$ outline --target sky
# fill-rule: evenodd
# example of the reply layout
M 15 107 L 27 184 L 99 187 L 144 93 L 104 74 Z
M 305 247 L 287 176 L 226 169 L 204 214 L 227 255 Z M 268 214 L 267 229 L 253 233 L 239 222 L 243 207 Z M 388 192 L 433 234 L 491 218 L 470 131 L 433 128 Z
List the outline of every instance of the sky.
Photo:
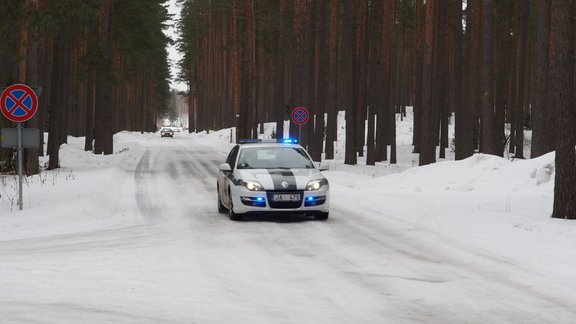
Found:
M 182 54 L 178 51 L 174 45 L 169 45 L 167 49 L 170 62 L 172 78 L 171 83 L 171 87 L 177 90 L 182 91 L 187 91 L 187 85 L 182 82 L 177 82 L 175 79 L 177 75 L 179 70 L 177 66 L 177 62 L 182 58 Z M 177 3 L 177 0 L 168 0 L 167 2 L 169 14 L 173 15 L 172 18 L 172 27 L 168 28 L 165 32 L 168 36 L 175 40 L 179 39 L 175 25 L 180 16 L 180 7 Z
M 0 323 L 11 323 L 330 323 L 573 323 L 576 316 L 576 222 L 550 218 L 553 200 L 554 152 L 532 160 L 515 160 L 481 154 L 456 162 L 451 151 L 447 159 L 425 167 L 416 167 L 417 156 L 411 153 L 412 119 L 410 110 L 407 117 L 397 122 L 398 164 L 379 163 L 375 166 L 344 165 L 344 126 L 341 114 L 335 160 L 328 160 L 329 170 L 324 172 L 331 185 L 330 217 L 326 222 L 287 217 L 261 217 L 235 223 L 217 212 L 216 172 L 231 148 L 229 128 L 208 134 L 177 132 L 174 138 L 161 138 L 159 133 L 121 132 L 114 135 L 114 155 L 94 155 L 83 150 L 84 139 L 72 137 L 60 148 L 61 168 L 25 179 L 23 212 L 17 209 L 17 179 L 13 176 L 0 176 Z M 267 125 L 264 138 L 272 132 Z

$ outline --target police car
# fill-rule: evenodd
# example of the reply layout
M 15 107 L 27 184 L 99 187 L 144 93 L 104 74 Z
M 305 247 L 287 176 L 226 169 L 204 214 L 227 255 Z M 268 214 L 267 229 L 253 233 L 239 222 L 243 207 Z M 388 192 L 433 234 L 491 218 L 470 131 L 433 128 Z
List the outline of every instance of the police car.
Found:
M 220 164 L 217 182 L 218 200 L 218 212 L 223 213 L 228 212 L 230 220 L 242 220 L 245 215 L 258 214 L 291 213 L 312 216 L 319 220 L 326 220 L 329 215 L 329 182 L 320 172 L 328 169 L 324 167 L 315 165 L 306 150 L 293 139 L 283 139 L 272 142 L 261 140 L 244 140 L 232 148 L 224 164 Z

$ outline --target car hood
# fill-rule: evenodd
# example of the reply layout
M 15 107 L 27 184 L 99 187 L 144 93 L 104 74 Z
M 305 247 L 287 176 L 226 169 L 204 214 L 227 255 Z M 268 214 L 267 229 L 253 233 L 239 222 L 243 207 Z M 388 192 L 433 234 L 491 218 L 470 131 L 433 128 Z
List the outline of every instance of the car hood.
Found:
M 264 190 L 304 190 L 310 180 L 320 179 L 324 178 L 318 169 L 242 169 L 240 170 L 236 169 L 239 178 L 246 181 L 250 180 L 257 181 L 263 186 Z

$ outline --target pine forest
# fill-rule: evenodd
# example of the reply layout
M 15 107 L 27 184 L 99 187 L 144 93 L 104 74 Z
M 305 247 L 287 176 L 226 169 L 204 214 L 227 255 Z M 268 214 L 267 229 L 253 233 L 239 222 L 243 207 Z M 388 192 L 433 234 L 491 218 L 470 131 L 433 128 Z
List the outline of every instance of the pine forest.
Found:
M 576 218 L 576 198 L 575 3 L 569 0 L 178 0 L 182 12 L 176 23 L 179 35 L 176 45 L 182 56 L 176 78 L 189 86 L 186 95 L 190 133 L 235 128 L 237 138 L 256 138 L 264 123 L 276 123 L 275 135 L 287 132 L 300 139 L 315 161 L 334 158 L 338 112 L 346 112 L 345 164 L 356 165 L 360 156 L 370 165 L 380 162 L 396 163 L 396 122 L 410 106 L 414 110 L 413 147 L 422 167 L 444 158 L 452 142 L 457 161 L 479 153 L 503 156 L 510 153 L 515 159 L 534 158 L 556 150 L 554 218 Z M 26 174 L 39 173 L 38 156 L 50 155 L 49 169 L 58 168 L 58 150 L 68 135 L 86 136 L 85 150 L 98 154 L 113 154 L 112 134 L 122 130 L 156 132 L 158 121 L 169 113 L 172 93 L 166 46 L 174 41 L 163 32 L 172 21 L 163 0 L 0 0 L 0 88 L 20 82 L 42 87 L 39 114 L 26 123 L 48 134 L 47 150 L 33 149 L 26 150 Z M 289 130 L 284 126 L 295 107 L 307 107 L 311 118 L 303 127 L 290 122 Z M 2 149 L 0 153 L 0 172 L 10 172 L 13 151 Z M 525 130 L 532 130 L 531 149 L 525 153 Z M 449 123 L 455 125 L 454 138 L 449 137 Z M 0 119 L 0 127 L 11 127 L 9 121 Z

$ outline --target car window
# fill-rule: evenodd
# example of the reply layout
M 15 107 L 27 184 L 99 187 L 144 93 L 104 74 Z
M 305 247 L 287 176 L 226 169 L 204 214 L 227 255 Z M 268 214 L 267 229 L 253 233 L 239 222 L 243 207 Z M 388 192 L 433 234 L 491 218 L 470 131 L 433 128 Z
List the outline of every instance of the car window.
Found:
M 304 149 L 296 147 L 281 147 L 251 148 L 243 148 L 240 152 L 237 165 L 237 169 L 309 169 L 314 168 L 313 162 L 309 158 Z
M 233 170 L 235 166 L 236 155 L 237 156 L 239 148 L 239 145 L 236 145 L 230 152 L 226 160 L 226 164 L 227 162 L 231 167 Z

